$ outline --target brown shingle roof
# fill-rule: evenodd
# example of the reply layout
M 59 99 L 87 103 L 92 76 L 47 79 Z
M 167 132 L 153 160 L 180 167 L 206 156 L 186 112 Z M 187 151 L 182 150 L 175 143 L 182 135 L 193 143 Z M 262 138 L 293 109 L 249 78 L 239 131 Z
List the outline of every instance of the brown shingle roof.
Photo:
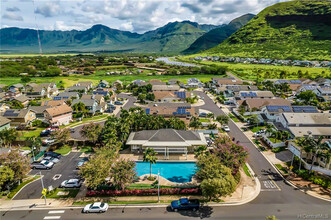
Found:
M 12 121 L 4 117 L 0 116 L 0 126 L 3 126 L 11 122 Z
M 291 103 L 287 100 L 279 98 L 273 99 L 262 99 L 257 98 L 253 99 L 239 100 L 238 103 L 239 105 L 243 105 L 248 106 L 249 109 L 255 108 L 260 109 L 265 106 L 270 105 L 278 105 L 287 106 L 291 106 Z
M 53 117 L 59 115 L 72 112 L 72 108 L 67 105 L 62 105 L 60 106 L 56 106 L 45 110 L 47 113 Z
M 65 104 L 64 100 L 50 100 L 46 101 L 42 101 L 41 106 L 57 106 Z

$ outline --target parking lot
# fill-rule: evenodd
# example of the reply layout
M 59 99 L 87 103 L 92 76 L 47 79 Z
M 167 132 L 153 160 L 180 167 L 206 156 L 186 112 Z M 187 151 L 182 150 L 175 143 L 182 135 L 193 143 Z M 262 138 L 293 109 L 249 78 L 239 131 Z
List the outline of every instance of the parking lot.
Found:
M 56 163 L 52 169 L 48 170 L 32 170 L 28 175 L 33 175 L 41 173 L 43 176 L 43 180 L 45 188 L 51 186 L 54 188 L 59 187 L 62 181 L 78 177 L 78 171 L 76 168 L 78 161 L 79 163 L 81 152 L 70 152 L 67 156 L 63 156 L 58 163 Z M 37 199 L 42 196 L 41 192 L 42 188 L 41 180 L 40 179 L 34 182 L 33 182 L 26 186 L 13 198 L 14 200 L 25 199 Z

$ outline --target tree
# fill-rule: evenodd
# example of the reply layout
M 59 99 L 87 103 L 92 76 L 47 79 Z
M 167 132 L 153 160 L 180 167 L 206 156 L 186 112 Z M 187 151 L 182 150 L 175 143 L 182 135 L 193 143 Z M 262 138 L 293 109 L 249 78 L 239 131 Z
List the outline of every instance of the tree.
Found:
M 152 164 L 155 164 L 157 160 L 157 156 L 156 158 L 157 152 L 155 152 L 153 148 L 147 148 L 144 153 L 143 157 L 143 161 L 145 162 L 149 162 L 150 164 L 150 177 L 151 179 L 152 168 Z
M 312 91 L 308 90 L 308 91 L 301 92 L 301 93 L 296 96 L 296 97 L 304 102 L 304 104 L 308 104 L 306 105 L 312 104 L 310 103 L 314 100 L 316 100 L 316 94 Z
M 57 142 L 63 145 L 67 143 L 69 141 L 70 137 L 70 129 L 68 128 L 65 128 L 57 130 L 51 135 L 56 139 L 57 139 Z
M 34 154 L 35 155 L 39 153 L 40 151 L 40 149 L 42 145 L 41 139 L 42 138 L 33 136 L 31 137 L 27 137 L 26 139 L 26 143 L 28 147 L 30 147 Z
M 245 148 L 244 146 L 232 142 L 230 138 L 226 136 L 223 136 L 215 140 L 215 147 L 212 152 L 213 153 L 217 155 L 220 159 L 222 164 L 231 169 L 233 175 L 237 173 L 239 170 L 240 166 L 242 166 L 246 161 L 248 156 L 248 152 Z
M 195 129 L 199 128 L 202 124 L 199 120 L 199 118 L 192 116 L 194 117 L 191 117 L 189 125 L 189 127 L 193 127 Z
M 266 220 L 279 220 L 274 216 L 268 216 L 267 215 Z
M 228 124 L 229 120 L 229 117 L 225 115 L 221 115 L 217 116 L 216 120 L 222 125 Z
M 306 147 L 303 149 L 307 152 L 312 152 L 313 154 L 312 162 L 309 171 L 309 175 L 312 171 L 312 169 L 315 162 L 315 160 L 320 153 L 325 150 L 329 150 L 328 146 L 324 143 L 322 143 L 324 136 L 320 136 L 316 141 L 311 137 L 309 135 L 306 139 Z
M 19 181 L 23 179 L 29 171 L 30 169 L 30 163 L 29 159 L 25 156 L 21 154 L 19 148 L 12 148 L 9 152 L 0 154 L 0 167 L 3 166 L 8 166 L 14 173 L 14 181 Z
M 207 151 L 207 147 L 205 146 L 197 146 L 199 147 L 195 148 L 194 153 L 196 157 L 197 157 L 202 154 L 203 154 Z
M 11 144 L 17 139 L 18 133 L 15 128 L 11 128 L 7 129 L 7 128 L 0 131 L 0 145 L 4 147 L 11 147 Z
M 81 102 L 77 102 L 79 103 L 74 104 L 72 107 L 74 111 L 74 112 L 79 113 L 81 113 L 83 116 L 87 114 L 88 113 L 88 109 L 87 111 L 85 104 Z
M 209 201 L 214 200 L 218 201 L 220 197 L 229 195 L 235 191 L 237 185 L 235 180 L 233 176 L 229 174 L 221 178 L 205 179 L 202 181 L 200 186 L 202 190 L 202 193 Z
M 27 83 L 31 81 L 31 78 L 27 76 L 22 76 L 21 81 L 23 83 Z
M 112 181 L 112 183 L 117 189 L 124 190 L 127 185 L 131 184 L 133 180 L 138 176 L 136 176 L 135 167 L 136 165 L 134 161 L 127 160 L 123 159 L 119 159 L 119 160 L 114 162 L 111 168 L 110 174 Z
M 208 113 L 207 116 L 207 118 L 214 119 L 214 114 L 212 113 Z
M 83 137 L 90 140 L 91 142 L 95 144 L 98 139 L 100 134 L 101 134 L 102 130 L 102 126 L 100 124 L 96 124 L 92 122 L 88 124 L 86 124 L 84 125 L 81 130 L 80 133 Z
M 147 94 L 139 94 L 138 97 L 137 97 L 140 102 L 141 103 L 145 103 L 146 95 Z
M 0 191 L 3 191 L 4 187 L 11 183 L 14 179 L 15 172 L 14 174 L 14 172 L 10 167 L 6 166 L 1 166 L 0 169 Z
M 250 125 L 254 125 L 252 126 L 258 125 L 259 121 L 259 118 L 258 120 L 257 115 L 254 115 L 248 119 Z

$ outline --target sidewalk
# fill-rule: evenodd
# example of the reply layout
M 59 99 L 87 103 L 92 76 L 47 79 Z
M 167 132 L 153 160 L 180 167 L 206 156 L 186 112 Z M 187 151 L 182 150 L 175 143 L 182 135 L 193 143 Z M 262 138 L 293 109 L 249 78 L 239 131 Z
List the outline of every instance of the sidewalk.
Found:
M 168 202 L 164 204 L 157 204 L 157 196 L 141 196 L 119 197 L 104 197 L 100 198 L 94 197 L 83 197 L 85 190 L 84 188 L 76 197 L 75 199 L 47 199 L 47 205 L 45 205 L 44 199 L 16 200 L 12 200 L 0 199 L 0 211 L 21 210 L 46 209 L 64 209 L 81 208 L 84 206 L 75 206 L 71 204 L 76 201 L 84 201 L 91 202 L 103 200 L 106 201 L 117 201 L 134 202 L 132 205 L 128 204 L 124 206 L 137 207 L 165 207 L 169 205 L 168 201 L 176 200 L 182 197 L 180 196 L 161 196 L 160 200 Z M 225 202 L 217 203 L 213 202 L 207 204 L 210 206 L 226 206 L 241 205 L 249 202 L 256 198 L 259 195 L 261 186 L 260 187 L 260 183 L 256 177 L 252 178 L 247 176 L 242 170 L 241 173 L 242 178 L 235 192 L 230 196 L 220 198 Z M 146 204 L 142 201 L 154 201 L 156 203 Z M 197 198 L 201 199 L 203 196 L 192 196 L 192 198 Z M 122 205 L 110 205 L 110 207 L 118 207 Z M 253 172 L 248 165 L 248 166 L 253 177 L 254 176 Z M 136 204 L 137 201 L 141 201 L 143 204 Z

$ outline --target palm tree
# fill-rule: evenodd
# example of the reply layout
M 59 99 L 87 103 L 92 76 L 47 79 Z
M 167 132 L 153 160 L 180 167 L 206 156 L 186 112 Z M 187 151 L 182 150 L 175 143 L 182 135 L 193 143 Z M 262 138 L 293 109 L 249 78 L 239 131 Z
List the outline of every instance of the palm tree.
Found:
M 1 131 L 0 132 L 0 143 L 6 147 L 8 146 L 11 147 L 11 144 L 17 139 L 18 133 L 16 130 L 16 129 L 11 128 L 9 129 L 5 129 Z
M 157 160 L 157 156 L 156 158 L 157 152 L 155 152 L 153 148 L 147 148 L 144 153 L 143 157 L 143 161 L 145 162 L 149 162 L 150 164 L 150 177 L 151 179 L 152 165 L 153 164 L 155 164 Z
M 199 120 L 199 118 L 193 116 L 190 121 L 190 122 L 189 126 L 194 128 L 195 129 L 199 128 L 202 124 Z
M 310 137 L 306 140 L 308 140 L 308 147 L 305 148 L 305 150 L 309 152 L 313 152 L 314 153 L 313 156 L 311 166 L 309 171 L 309 175 L 312 171 L 312 169 L 316 158 L 320 152 L 321 151 L 328 149 L 328 148 L 325 143 L 322 143 L 324 136 L 320 136 L 317 141 Z

